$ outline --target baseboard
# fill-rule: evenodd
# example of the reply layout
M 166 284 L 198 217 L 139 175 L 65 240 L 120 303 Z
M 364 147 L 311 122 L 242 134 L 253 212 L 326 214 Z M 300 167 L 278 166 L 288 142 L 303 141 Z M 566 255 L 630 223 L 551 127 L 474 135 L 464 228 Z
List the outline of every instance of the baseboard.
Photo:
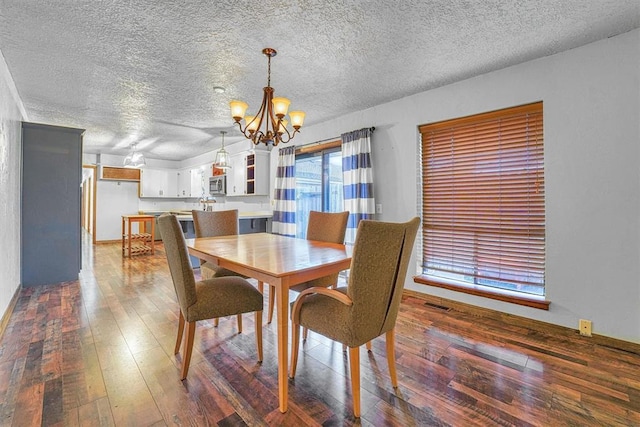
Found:
M 22 285 L 19 285 L 14 294 L 7 308 L 0 321 L 0 340 L 2 339 L 3 335 L 8 324 L 11 316 L 17 303 L 18 297 L 22 289 Z
M 106 244 L 121 243 L 121 239 L 116 239 L 118 240 L 103 240 L 97 241 L 94 243 L 98 245 L 101 244 Z
M 579 335 L 578 329 L 570 328 L 541 321 L 498 311 L 431 295 L 411 290 L 405 289 L 403 295 L 423 300 L 434 305 L 449 308 L 453 310 L 481 317 L 488 318 L 515 325 L 530 328 L 537 331 L 563 335 Z M 595 344 L 628 352 L 634 353 L 640 355 L 640 344 L 596 334 L 594 334 L 590 337 L 581 337 L 587 340 L 591 340 Z

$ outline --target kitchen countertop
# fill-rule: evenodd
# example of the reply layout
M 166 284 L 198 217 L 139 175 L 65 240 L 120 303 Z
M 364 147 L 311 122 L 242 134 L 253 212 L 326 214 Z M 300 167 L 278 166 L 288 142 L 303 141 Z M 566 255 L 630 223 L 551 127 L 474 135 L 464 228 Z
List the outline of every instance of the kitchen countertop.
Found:
M 245 219 L 270 218 L 274 215 L 269 211 L 249 211 L 245 212 L 239 211 L 239 220 Z M 166 211 L 176 214 L 177 219 L 180 221 L 193 221 L 192 215 L 190 210 L 182 210 L 184 211 L 176 210 Z M 140 211 L 141 214 L 147 214 L 158 213 L 161 211 Z

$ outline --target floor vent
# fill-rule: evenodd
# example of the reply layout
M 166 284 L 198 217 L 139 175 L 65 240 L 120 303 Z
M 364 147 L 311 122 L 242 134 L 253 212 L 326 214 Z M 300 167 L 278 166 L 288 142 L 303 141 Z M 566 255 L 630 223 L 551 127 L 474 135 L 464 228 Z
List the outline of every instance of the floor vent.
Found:
M 429 302 L 425 302 L 424 305 L 429 307 L 444 311 L 450 311 L 451 309 L 452 308 L 448 307 L 431 303 Z

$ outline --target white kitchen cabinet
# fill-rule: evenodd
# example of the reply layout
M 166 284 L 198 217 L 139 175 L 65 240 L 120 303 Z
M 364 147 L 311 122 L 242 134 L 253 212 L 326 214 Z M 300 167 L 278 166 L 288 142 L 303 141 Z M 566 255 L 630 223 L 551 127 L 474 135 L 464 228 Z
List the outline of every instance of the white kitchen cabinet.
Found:
M 190 191 L 190 197 L 200 197 L 208 195 L 208 177 L 205 183 L 205 174 L 206 165 L 198 168 L 192 168 L 190 171 L 190 181 L 189 185 Z
M 140 198 L 174 198 L 178 197 L 178 172 L 174 170 L 156 169 L 145 168 L 140 171 Z
M 245 160 L 246 153 L 242 152 L 231 156 L 230 155 L 229 161 L 231 168 L 226 171 L 227 181 L 227 196 L 240 196 L 245 194 L 244 174 Z
M 231 170 L 227 172 L 227 196 L 262 195 L 268 195 L 269 191 L 269 152 L 256 150 L 254 151 L 246 151 L 230 156 Z
M 183 169 L 178 171 L 178 193 L 179 197 L 190 197 L 191 187 L 191 173 L 190 169 Z
M 180 198 L 199 198 L 203 196 L 203 193 L 206 197 L 207 192 L 202 193 L 209 188 L 204 184 L 208 184 L 208 176 L 205 183 L 206 165 L 200 167 L 183 169 L 178 171 L 178 193 Z

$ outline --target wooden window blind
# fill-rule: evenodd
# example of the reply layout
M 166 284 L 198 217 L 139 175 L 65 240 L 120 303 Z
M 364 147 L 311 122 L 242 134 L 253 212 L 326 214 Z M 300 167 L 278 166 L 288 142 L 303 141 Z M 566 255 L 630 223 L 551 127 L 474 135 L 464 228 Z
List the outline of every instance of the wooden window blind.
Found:
M 422 145 L 423 199 L 423 273 L 432 279 L 442 278 L 544 296 L 545 262 L 545 216 L 543 138 L 543 106 L 540 102 L 532 104 L 421 126 Z

